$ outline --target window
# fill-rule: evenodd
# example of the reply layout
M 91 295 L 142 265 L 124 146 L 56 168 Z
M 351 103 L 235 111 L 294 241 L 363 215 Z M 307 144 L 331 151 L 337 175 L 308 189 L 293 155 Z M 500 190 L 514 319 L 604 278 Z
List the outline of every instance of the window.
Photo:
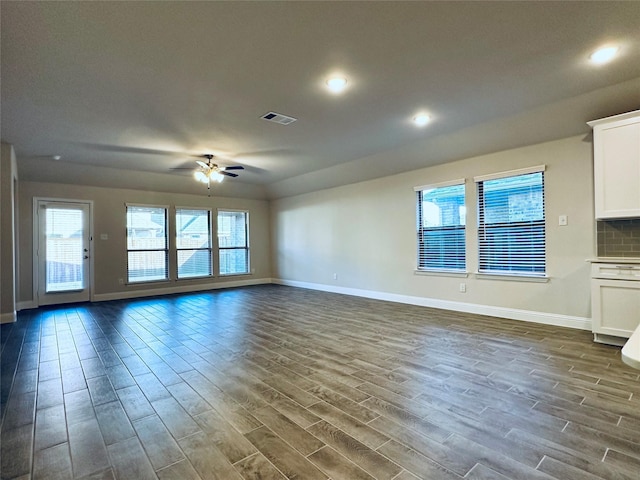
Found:
M 242 211 L 219 211 L 217 219 L 217 227 L 219 254 L 219 271 L 220 275 L 242 274 L 249 273 L 249 256 L 248 233 L 248 212 Z
M 128 261 L 127 265 L 128 283 L 163 280 L 168 279 L 168 252 L 167 229 L 167 209 L 163 207 L 141 206 L 127 205 L 127 239 Z
M 438 270 L 465 271 L 466 265 L 465 230 L 466 211 L 465 202 L 465 190 L 464 179 L 435 186 L 416 187 L 417 195 L 418 270 Z
M 176 238 L 177 260 L 177 274 L 179 279 L 212 276 L 211 224 L 211 215 L 209 209 L 198 209 L 176 208 Z
M 545 272 L 545 223 L 544 200 L 544 166 L 519 171 L 475 178 L 478 185 L 478 216 L 479 258 L 479 273 L 498 273 L 543 276 Z

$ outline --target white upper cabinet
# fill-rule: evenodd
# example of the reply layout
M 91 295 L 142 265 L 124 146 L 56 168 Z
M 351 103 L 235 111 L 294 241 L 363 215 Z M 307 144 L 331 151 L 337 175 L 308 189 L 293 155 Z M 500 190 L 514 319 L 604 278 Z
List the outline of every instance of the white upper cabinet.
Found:
M 597 219 L 629 218 L 640 217 L 640 110 L 598 120 L 587 122 L 594 129 L 594 176 L 595 198 L 595 214 Z

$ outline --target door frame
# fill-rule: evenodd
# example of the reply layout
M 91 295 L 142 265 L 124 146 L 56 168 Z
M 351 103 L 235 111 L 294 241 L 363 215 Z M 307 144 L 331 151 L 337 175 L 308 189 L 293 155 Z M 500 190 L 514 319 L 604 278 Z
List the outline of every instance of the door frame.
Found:
M 94 204 L 93 200 L 72 199 L 52 197 L 33 197 L 32 228 L 32 297 L 36 308 L 40 306 L 39 292 L 40 274 L 40 260 L 39 255 L 40 233 L 39 206 L 40 202 L 48 202 L 70 204 L 79 204 L 88 207 L 89 213 L 88 225 L 89 227 L 89 271 L 87 288 L 90 302 L 94 301 L 94 233 L 93 218 Z

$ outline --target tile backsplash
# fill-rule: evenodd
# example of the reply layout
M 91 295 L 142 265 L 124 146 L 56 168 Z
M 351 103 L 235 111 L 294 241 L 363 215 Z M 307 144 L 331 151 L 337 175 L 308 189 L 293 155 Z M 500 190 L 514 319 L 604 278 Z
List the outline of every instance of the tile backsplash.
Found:
M 600 257 L 640 257 L 640 219 L 632 219 L 630 220 L 615 220 L 597 221 L 597 255 Z

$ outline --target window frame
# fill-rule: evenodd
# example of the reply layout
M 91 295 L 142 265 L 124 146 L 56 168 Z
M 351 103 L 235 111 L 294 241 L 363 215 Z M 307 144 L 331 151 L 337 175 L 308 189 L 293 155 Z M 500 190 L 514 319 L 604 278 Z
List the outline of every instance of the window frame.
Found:
M 174 209 L 175 233 L 176 280 L 186 280 L 210 278 L 214 277 L 214 269 L 213 252 L 214 248 L 213 241 L 213 229 L 212 227 L 213 217 L 211 208 L 203 207 L 176 206 Z M 189 211 L 198 211 L 207 212 L 208 217 L 207 221 L 208 233 L 208 247 L 194 248 L 180 248 L 178 236 L 179 232 L 178 221 L 178 212 L 182 210 Z M 179 253 L 182 251 L 208 251 L 209 267 L 209 273 L 205 275 L 180 276 L 180 272 Z
M 501 277 L 534 281 L 545 281 L 547 277 L 547 240 L 545 188 L 545 164 L 531 167 L 474 177 L 476 188 L 477 214 L 477 241 L 478 255 L 477 278 Z M 542 219 L 488 223 L 485 221 L 486 215 L 486 201 L 484 185 L 486 181 L 505 179 L 527 175 L 541 173 L 541 191 Z M 531 240 L 529 246 L 542 243 L 542 247 L 534 250 L 533 255 L 541 256 L 542 260 L 537 262 L 534 257 L 528 257 L 526 261 L 529 268 L 523 267 L 508 261 L 501 264 L 504 268 L 490 268 L 491 247 L 495 250 L 498 246 L 507 247 L 506 260 L 517 257 L 512 243 L 506 244 L 499 244 L 486 241 L 489 233 L 502 231 L 506 232 L 510 229 L 517 229 L 519 233 L 529 230 Z M 541 266 L 542 271 L 534 271 Z
M 165 205 L 156 205 L 129 203 L 125 203 L 125 240 L 127 248 L 127 284 L 139 284 L 167 282 L 171 280 L 169 260 L 170 245 L 169 242 L 169 206 Z M 164 212 L 164 248 L 133 249 L 129 247 L 129 232 L 131 227 L 129 225 L 129 208 L 147 208 L 162 209 Z M 131 278 L 130 261 L 130 254 L 133 252 L 164 252 L 164 267 L 165 277 L 163 278 L 136 280 Z
M 218 254 L 218 263 L 217 261 L 218 275 L 222 277 L 244 275 L 252 275 L 250 260 L 251 260 L 250 256 L 249 217 L 249 210 L 238 209 L 218 208 L 216 216 L 216 243 Z M 245 242 L 244 246 L 220 247 L 220 223 L 219 219 L 221 213 L 242 213 L 244 217 Z M 246 271 L 240 272 L 222 273 L 221 268 L 223 263 L 222 258 L 222 252 L 228 250 L 244 250 L 245 252 Z
M 416 239 L 417 243 L 416 268 L 416 273 L 421 274 L 447 274 L 467 276 L 467 263 L 466 240 L 467 233 L 466 220 L 466 207 L 467 203 L 466 188 L 466 179 L 465 178 L 432 184 L 413 187 L 416 194 Z M 461 186 L 463 191 L 463 195 L 465 211 L 465 219 L 464 223 L 453 225 L 434 227 L 427 227 L 423 226 L 423 196 L 425 191 L 448 188 L 448 187 Z M 425 253 L 428 247 L 426 232 L 453 232 L 462 230 L 462 242 L 457 241 L 457 248 L 462 247 L 462 267 L 428 266 L 425 264 L 430 260 L 441 263 L 445 263 L 447 259 L 455 259 L 455 255 L 449 249 L 443 254 L 436 257 L 428 257 Z

